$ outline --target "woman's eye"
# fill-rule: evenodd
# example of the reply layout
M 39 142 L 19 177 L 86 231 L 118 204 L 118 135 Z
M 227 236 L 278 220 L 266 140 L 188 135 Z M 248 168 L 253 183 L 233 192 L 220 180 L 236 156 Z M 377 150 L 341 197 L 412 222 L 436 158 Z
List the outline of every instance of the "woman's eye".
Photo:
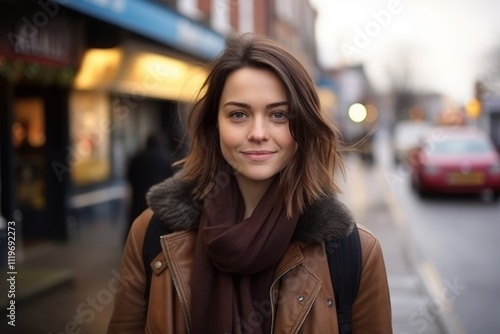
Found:
M 288 118 L 288 115 L 284 112 L 275 112 L 271 115 L 276 119 L 283 120 Z
M 234 112 L 230 114 L 230 117 L 236 119 L 241 119 L 245 117 L 245 114 L 242 112 Z

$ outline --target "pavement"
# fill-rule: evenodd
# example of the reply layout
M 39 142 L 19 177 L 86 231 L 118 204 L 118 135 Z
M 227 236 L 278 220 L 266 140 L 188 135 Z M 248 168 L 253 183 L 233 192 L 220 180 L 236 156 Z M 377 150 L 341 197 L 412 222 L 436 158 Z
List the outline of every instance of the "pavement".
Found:
M 385 261 L 391 298 L 393 325 L 393 334 L 415 334 L 419 333 L 432 334 L 466 334 L 451 304 L 443 293 L 445 291 L 442 281 L 431 263 L 416 251 L 416 247 L 408 229 L 405 217 L 393 193 L 385 170 L 379 165 L 367 166 L 362 164 L 356 156 L 349 156 L 346 160 L 346 179 L 342 187 L 344 193 L 340 195 L 340 199 L 351 209 L 358 223 L 368 228 L 378 239 L 381 245 Z
M 0 333 L 54 333 L 104 333 L 111 314 L 116 281 L 119 276 L 119 269 L 125 220 L 121 213 L 103 214 L 96 212 L 93 218 L 85 222 L 74 222 L 68 243 L 46 242 L 25 248 L 22 262 L 17 264 L 15 327 L 8 325 L 9 319 L 3 316 L 0 325 Z M 357 156 L 351 154 L 347 159 L 347 180 L 341 184 L 344 192 L 340 197 L 351 209 L 358 222 L 371 230 L 380 241 L 383 251 L 388 275 L 393 315 L 393 333 L 398 334 L 449 334 L 464 333 L 453 310 L 453 306 L 443 295 L 443 285 L 432 265 L 416 252 L 402 213 L 379 166 L 364 166 Z M 7 288 L 3 279 L 0 302 L 5 313 Z

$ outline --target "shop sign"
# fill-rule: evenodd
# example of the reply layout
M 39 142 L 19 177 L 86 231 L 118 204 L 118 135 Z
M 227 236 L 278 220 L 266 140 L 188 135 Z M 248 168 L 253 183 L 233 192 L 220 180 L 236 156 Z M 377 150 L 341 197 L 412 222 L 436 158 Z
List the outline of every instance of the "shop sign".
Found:
M 35 14 L 22 16 L 10 25 L 13 29 L 6 31 L 0 43 L 0 53 L 12 59 L 21 59 L 26 61 L 35 62 L 49 63 L 53 65 L 77 65 L 79 60 L 78 57 L 81 48 L 78 47 L 78 43 L 83 43 L 76 37 L 80 34 L 77 33 L 78 25 L 70 24 L 68 19 L 61 17 L 50 18 L 48 15 L 43 16 Z

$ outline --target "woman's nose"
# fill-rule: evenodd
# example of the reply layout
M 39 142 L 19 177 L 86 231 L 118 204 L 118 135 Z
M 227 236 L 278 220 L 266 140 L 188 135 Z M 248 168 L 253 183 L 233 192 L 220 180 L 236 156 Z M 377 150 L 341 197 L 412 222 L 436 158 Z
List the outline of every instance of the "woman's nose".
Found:
M 268 130 L 267 125 L 264 119 L 259 118 L 255 118 L 252 123 L 249 133 L 249 140 L 258 142 L 267 140 L 268 138 Z

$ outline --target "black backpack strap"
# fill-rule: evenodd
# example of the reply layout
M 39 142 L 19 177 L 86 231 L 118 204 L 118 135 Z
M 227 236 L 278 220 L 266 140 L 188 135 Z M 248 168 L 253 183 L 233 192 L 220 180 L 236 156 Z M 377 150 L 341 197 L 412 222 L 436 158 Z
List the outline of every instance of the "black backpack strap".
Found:
M 171 232 L 165 225 L 161 223 L 157 216 L 154 213 L 147 228 L 144 240 L 143 249 L 143 260 L 145 269 L 146 277 L 146 282 L 145 293 L 144 297 L 146 301 L 149 299 L 149 295 L 152 275 L 152 270 L 150 264 L 157 255 L 162 251 L 161 246 L 160 240 L 160 236 L 167 234 Z
M 336 240 L 331 240 L 326 242 L 326 249 L 328 260 L 330 273 L 334 290 L 337 311 L 339 330 L 340 334 L 351 334 L 351 309 L 358 292 L 361 273 L 361 245 L 357 225 L 352 232 L 346 237 Z

